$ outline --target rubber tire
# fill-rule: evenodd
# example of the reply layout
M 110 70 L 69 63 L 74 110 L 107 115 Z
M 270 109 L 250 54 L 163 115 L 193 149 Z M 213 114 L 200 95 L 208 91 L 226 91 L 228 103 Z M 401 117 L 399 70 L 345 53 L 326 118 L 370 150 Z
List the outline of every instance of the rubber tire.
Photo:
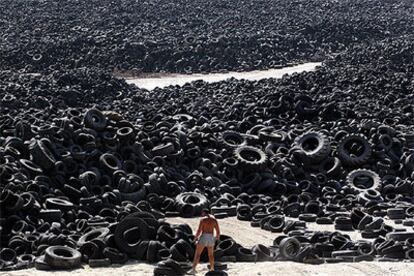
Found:
M 78 268 L 81 264 L 81 254 L 78 250 L 65 246 L 49 246 L 45 251 L 45 262 L 53 268 L 64 269 Z M 63 256 L 57 253 L 59 252 L 66 252 L 63 254 L 71 256 Z
M 330 142 L 327 136 L 321 132 L 306 132 L 296 138 L 294 142 L 294 146 L 298 147 L 301 158 L 304 163 L 316 163 L 320 162 L 326 158 L 329 154 L 331 150 Z M 303 147 L 303 143 L 309 139 L 315 139 L 319 142 L 315 150 L 310 151 L 306 151 Z
M 378 190 L 381 186 L 381 180 L 378 174 L 370 170 L 366 169 L 357 169 L 352 171 L 347 175 L 346 180 L 346 185 L 352 189 L 356 191 L 363 192 L 369 189 L 371 189 Z M 371 187 L 363 188 L 356 187 L 354 184 L 355 179 L 360 176 L 364 176 L 369 177 L 373 180 L 373 184 Z
M 279 251 L 281 256 L 286 259 L 290 260 L 294 260 L 299 252 L 300 250 L 300 242 L 295 238 L 291 237 L 287 237 L 282 240 L 279 245 Z
M 352 135 L 348 135 L 342 138 L 338 144 L 337 149 L 338 157 L 344 165 L 352 166 L 353 167 L 357 167 L 367 163 L 371 156 L 372 152 L 371 146 L 368 141 L 363 135 L 358 135 L 354 134 Z M 351 143 L 349 142 L 356 141 L 363 145 L 364 149 L 363 153 L 359 156 L 355 157 L 350 156 L 345 148 L 346 144 Z

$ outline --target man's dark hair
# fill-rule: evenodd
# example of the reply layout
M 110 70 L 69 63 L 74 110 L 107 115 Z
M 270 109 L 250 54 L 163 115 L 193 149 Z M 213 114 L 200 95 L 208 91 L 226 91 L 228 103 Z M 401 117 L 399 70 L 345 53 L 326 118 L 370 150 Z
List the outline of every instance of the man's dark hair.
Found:
M 203 210 L 202 208 L 202 213 L 207 214 L 207 215 L 210 214 L 210 210 L 206 208 L 204 208 Z

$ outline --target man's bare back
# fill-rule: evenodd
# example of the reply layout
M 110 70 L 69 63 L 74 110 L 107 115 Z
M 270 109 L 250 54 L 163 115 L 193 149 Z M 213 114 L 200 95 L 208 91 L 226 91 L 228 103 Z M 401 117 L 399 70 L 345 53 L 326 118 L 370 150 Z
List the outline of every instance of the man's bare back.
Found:
M 210 265 L 210 270 L 214 270 L 214 247 L 215 243 L 220 237 L 220 231 L 218 222 L 215 217 L 209 214 L 209 210 L 203 209 L 202 214 L 203 218 L 200 221 L 198 229 L 195 235 L 196 247 L 196 251 L 194 256 L 193 267 L 191 273 L 193 274 L 195 273 L 195 269 L 199 261 L 202 252 L 204 248 L 207 248 Z M 215 231 L 215 237 L 213 236 Z
M 218 228 L 218 224 L 217 220 L 209 215 L 208 216 L 202 219 L 201 218 L 199 229 L 200 227 L 201 233 L 202 234 L 206 233 L 210 234 L 213 234 L 214 230 Z M 216 232 L 218 232 L 217 229 Z

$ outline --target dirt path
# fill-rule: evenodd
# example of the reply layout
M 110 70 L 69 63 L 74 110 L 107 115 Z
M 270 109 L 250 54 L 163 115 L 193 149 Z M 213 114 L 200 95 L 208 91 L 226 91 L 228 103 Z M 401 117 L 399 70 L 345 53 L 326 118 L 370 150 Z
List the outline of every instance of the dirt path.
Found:
M 213 73 L 207 74 L 169 74 L 165 73 L 159 74 L 152 74 L 148 76 L 142 76 L 134 78 L 126 77 L 127 83 L 134 84 L 140 88 L 151 90 L 155 89 L 157 87 L 161 88 L 173 85 L 177 85 L 181 86 L 192 81 L 201 80 L 211 83 L 222 81 L 230 78 L 243 79 L 254 81 L 269 78 L 281 78 L 283 75 L 288 74 L 298 73 L 306 71 L 313 71 L 316 67 L 322 64 L 319 62 L 310 62 L 308 63 L 301 64 L 293 66 L 277 69 L 259 70 L 244 72 Z M 123 77 L 121 74 L 119 77 Z

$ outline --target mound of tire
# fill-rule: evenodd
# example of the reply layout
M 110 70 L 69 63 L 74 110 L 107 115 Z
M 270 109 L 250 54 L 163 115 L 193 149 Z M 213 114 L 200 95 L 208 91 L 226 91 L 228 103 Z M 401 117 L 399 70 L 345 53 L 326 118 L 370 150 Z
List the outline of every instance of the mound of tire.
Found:
M 165 222 L 165 217 L 196 217 L 206 207 L 219 219 L 234 216 L 254 227 L 281 234 L 272 245 L 256 245 L 248 249 L 237 243 L 237 237 L 220 237 L 214 254 L 220 262 L 290 260 L 313 264 L 325 262 L 396 261 L 413 259 L 413 232 L 406 230 L 414 225 L 414 129 L 412 50 L 414 43 L 405 36 L 371 42 L 366 45 L 350 45 L 347 50 L 333 56 L 316 71 L 254 82 L 233 79 L 211 84 L 200 81 L 148 92 L 128 85 L 99 67 L 67 69 L 53 65 L 40 76 L 11 70 L 0 73 L 0 269 L 15 270 L 34 266 L 40 269 L 62 269 L 75 268 L 82 264 L 98 267 L 124 263 L 131 258 L 157 264 L 155 274 L 179 275 L 186 271 L 194 253 L 194 236 L 188 225 L 172 225 Z M 28 62 L 15 60 L 34 41 L 15 48 L 1 47 L 4 68 Z M 335 231 L 308 231 L 309 223 L 332 225 Z M 394 23 L 404 32 L 412 29 L 411 17 Z M 360 231 L 363 241 L 352 240 L 346 231 Z M 34 62 L 49 56 L 30 51 L 28 55 Z M 101 38 L 117 40 L 118 36 L 108 34 Z M 151 55 L 145 55 L 147 64 L 153 64 Z M 219 38 L 214 47 L 226 42 L 225 38 Z M 71 47 L 58 47 L 74 55 Z M 74 26 L 72 32 L 89 31 Z M 389 3 L 377 5 L 382 11 Z M 99 61 L 91 51 L 90 58 Z M 74 63 L 73 55 L 67 54 Z M 156 46 L 147 42 L 149 48 Z

